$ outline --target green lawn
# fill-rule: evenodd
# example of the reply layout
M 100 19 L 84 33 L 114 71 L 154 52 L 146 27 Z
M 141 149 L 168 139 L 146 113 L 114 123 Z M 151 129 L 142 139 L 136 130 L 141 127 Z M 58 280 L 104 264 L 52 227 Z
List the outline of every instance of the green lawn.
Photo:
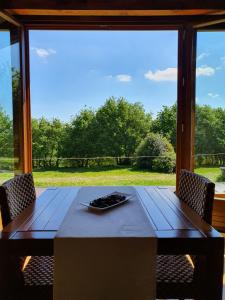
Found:
M 83 168 L 77 169 L 64 169 L 40 171 L 37 170 L 33 172 L 36 187 L 59 186 L 84 186 L 107 185 L 170 185 L 175 186 L 175 174 L 166 174 L 154 172 L 150 172 L 142 170 L 135 170 L 131 168 L 124 167 L 116 168 L 111 168 L 107 167 L 103 168 L 93 168 L 87 169 Z M 194 171 L 197 173 L 203 175 L 207 177 L 213 181 L 217 181 L 220 175 L 220 168 L 199 168 Z M 0 173 L 0 184 L 14 175 L 11 173 Z

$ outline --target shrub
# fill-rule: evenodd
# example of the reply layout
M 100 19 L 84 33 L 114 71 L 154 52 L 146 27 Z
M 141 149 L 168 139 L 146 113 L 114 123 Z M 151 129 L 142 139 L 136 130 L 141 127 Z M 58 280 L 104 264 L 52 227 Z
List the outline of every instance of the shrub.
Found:
M 175 153 L 172 144 L 164 137 L 159 134 L 150 133 L 145 139 L 141 141 L 135 152 L 136 159 L 135 160 L 135 165 L 140 168 L 143 168 L 156 171 L 170 173 L 174 172 L 175 168 Z
M 167 153 L 166 152 L 164 157 L 156 158 L 153 160 L 152 169 L 152 170 L 165 173 L 173 173 L 175 170 L 175 166 L 176 162 L 175 157 L 171 156 L 171 154 Z

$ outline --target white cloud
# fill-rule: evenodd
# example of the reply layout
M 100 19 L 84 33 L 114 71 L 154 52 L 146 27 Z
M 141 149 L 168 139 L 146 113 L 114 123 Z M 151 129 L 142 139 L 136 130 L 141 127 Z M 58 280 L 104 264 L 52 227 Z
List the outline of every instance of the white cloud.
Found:
M 46 58 L 51 55 L 54 54 L 56 54 L 56 50 L 55 50 L 51 48 L 47 48 L 49 49 L 43 48 L 31 47 L 31 51 L 32 50 L 41 58 Z
M 132 80 L 132 76 L 127 74 L 120 74 L 116 76 L 116 79 L 121 82 L 130 82 Z
M 177 68 L 169 68 L 162 70 L 158 70 L 154 72 L 151 70 L 144 74 L 145 78 L 149 80 L 161 82 L 159 81 L 176 81 L 177 79 Z
M 204 58 L 209 56 L 209 53 L 204 52 L 200 54 L 197 58 L 197 60 L 201 60 L 204 59 Z
M 160 82 L 161 81 L 176 81 L 177 79 L 177 68 L 166 68 L 168 69 L 161 70 L 157 70 L 154 72 L 151 70 L 150 70 L 144 74 L 145 78 L 149 80 Z M 202 76 L 213 76 L 215 73 L 215 69 L 209 66 L 205 65 L 196 68 L 196 75 L 197 77 Z
M 196 69 L 196 75 L 197 77 L 202 76 L 213 76 L 215 73 L 215 69 L 206 65 L 199 67 Z
M 215 94 L 210 92 L 209 94 L 208 92 L 208 96 L 214 99 L 219 97 L 219 94 Z

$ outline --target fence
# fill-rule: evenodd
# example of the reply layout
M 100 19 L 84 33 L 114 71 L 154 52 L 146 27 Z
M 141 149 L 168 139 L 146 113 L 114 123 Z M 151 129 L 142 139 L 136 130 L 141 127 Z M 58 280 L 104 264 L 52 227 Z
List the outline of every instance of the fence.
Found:
M 131 166 L 135 166 L 140 160 L 147 169 L 149 165 L 152 165 L 153 161 L 157 159 L 158 163 L 165 164 L 167 163 L 168 156 L 146 156 L 118 157 L 106 156 L 104 157 L 82 157 L 64 158 L 62 157 L 58 158 L 52 157 L 40 158 L 34 158 L 32 162 L 33 166 L 33 169 L 70 168 L 80 168 L 84 167 L 88 168 L 92 167 L 96 167 L 124 166 L 122 165 Z M 195 154 L 194 158 L 195 162 L 195 167 L 218 167 L 225 166 L 225 153 L 218 153 L 214 154 Z M 9 170 L 13 170 L 15 161 L 15 159 L 7 157 L 0 157 L 0 171 Z

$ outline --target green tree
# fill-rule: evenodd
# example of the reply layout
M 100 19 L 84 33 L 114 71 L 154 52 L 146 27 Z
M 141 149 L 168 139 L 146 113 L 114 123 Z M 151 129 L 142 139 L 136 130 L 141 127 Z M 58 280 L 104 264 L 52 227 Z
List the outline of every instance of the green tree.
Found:
M 147 134 L 150 131 L 152 118 L 150 114 L 146 114 L 142 104 L 138 103 L 131 104 L 125 99 L 121 97 L 117 99 L 112 97 L 107 99 L 104 105 L 100 107 L 96 113 L 96 125 L 95 123 L 96 133 L 97 147 L 99 155 L 108 156 L 114 156 L 119 157 L 124 156 L 128 157 L 134 154 L 135 149 L 140 142 Z
M 225 159 L 224 155 L 206 155 L 211 154 L 225 153 L 225 110 L 221 108 L 213 108 L 208 105 L 201 106 L 197 105 L 196 108 L 196 117 L 195 140 L 195 153 L 197 154 L 196 161 L 197 165 L 203 165 L 201 164 L 210 165 L 218 165 L 225 164 Z M 199 155 L 203 153 L 205 155 Z
M 200 154 L 209 153 L 213 153 L 218 150 L 217 134 L 216 123 L 218 122 L 216 116 L 215 111 L 216 110 L 211 107 L 207 105 L 201 106 L 197 105 L 196 108 L 196 113 L 195 146 L 195 153 L 202 153 Z
M 0 157 L 7 157 L 12 158 L 13 156 L 13 127 L 12 120 L 0 106 Z
M 152 132 L 159 133 L 168 139 L 175 149 L 176 147 L 176 134 L 177 114 L 177 105 L 175 104 L 171 106 L 163 106 L 163 109 L 159 112 L 158 113 L 156 118 L 153 122 L 152 128 Z
M 140 168 L 146 168 L 150 170 L 159 171 L 168 173 L 172 173 L 175 169 L 175 154 L 174 149 L 172 145 L 166 138 L 159 134 L 154 133 L 150 133 L 148 136 L 143 139 L 136 149 L 135 156 L 137 156 L 136 162 L 136 166 Z
M 49 166 L 50 168 L 53 164 L 58 165 L 58 159 L 62 151 L 63 145 L 62 141 L 64 134 L 64 124 L 58 119 L 54 119 L 51 121 L 49 121 L 43 117 L 40 119 L 32 119 L 32 128 L 33 150 L 33 159 L 42 159 L 44 166 Z
M 70 123 L 66 125 L 64 138 L 63 140 L 64 148 L 62 151 L 63 157 L 71 157 L 82 158 L 94 156 L 96 155 L 96 148 L 95 125 L 95 111 L 88 109 L 84 109 L 72 119 Z M 84 167 L 84 164 L 88 164 L 88 160 L 80 160 L 80 165 Z

